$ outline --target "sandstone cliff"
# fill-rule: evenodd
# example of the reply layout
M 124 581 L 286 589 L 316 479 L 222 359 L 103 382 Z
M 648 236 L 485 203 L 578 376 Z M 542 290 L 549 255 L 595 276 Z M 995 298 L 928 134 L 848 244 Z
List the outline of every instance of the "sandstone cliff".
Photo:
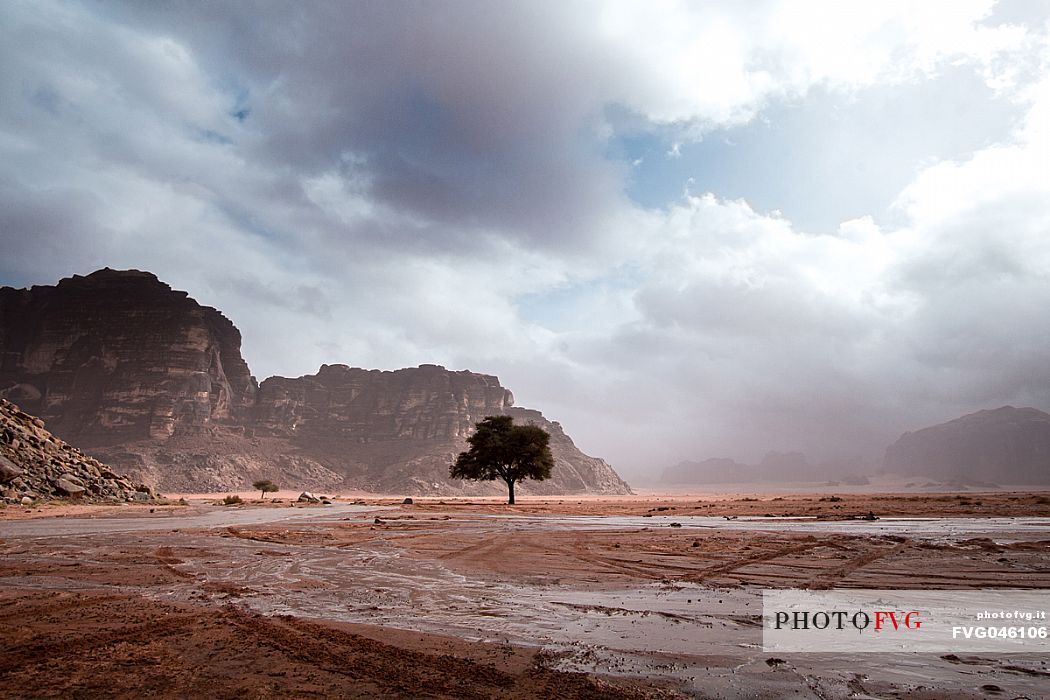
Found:
M 237 421 L 254 402 L 256 385 L 240 353 L 240 334 L 230 321 L 213 308 L 204 307 L 145 272 L 104 270 L 63 280 L 56 286 L 44 286 L 23 290 L 0 288 L 0 385 L 3 395 L 46 421 L 58 433 L 75 440 L 82 446 L 140 438 L 162 438 L 199 428 L 215 421 Z
M 368 491 L 422 494 L 479 493 L 502 494 L 502 485 L 458 482 L 447 479 L 448 466 L 459 452 L 467 448 L 466 439 L 476 423 L 486 416 L 507 413 L 519 422 L 536 424 L 551 433 L 551 449 L 557 463 L 549 481 L 523 483 L 521 493 L 628 493 L 628 487 L 603 460 L 583 455 L 558 424 L 550 422 L 538 411 L 513 407 L 513 395 L 493 376 L 429 365 L 392 371 L 367 370 L 340 365 L 323 365 L 317 374 L 292 379 L 273 376 L 260 385 L 252 423 L 253 434 L 259 438 L 285 438 L 302 453 L 346 475 L 348 483 Z
M 924 475 L 950 480 L 1007 484 L 1050 484 L 1050 414 L 1035 409 L 1005 406 L 994 410 L 982 410 L 942 424 L 905 434 L 886 450 L 884 467 L 894 473 Z
M 501 386 L 496 377 L 466 371 L 452 372 L 434 364 L 394 371 L 367 370 L 340 365 L 323 365 L 317 374 L 293 379 L 272 376 L 261 384 L 253 415 L 255 425 L 276 434 L 331 437 L 338 436 L 364 442 L 405 438 L 424 439 L 465 437 L 479 418 L 502 412 L 513 404 L 512 393 Z
M 44 421 L 26 413 L 10 402 L 0 399 L 0 496 L 4 502 L 17 504 L 57 498 L 116 502 L 134 500 L 149 500 L 153 497 L 148 487 L 134 485 L 130 480 L 54 436 L 45 429 Z
M 416 494 L 500 494 L 500 485 L 453 482 L 446 472 L 477 420 L 501 412 L 548 429 L 556 462 L 551 480 L 523 485 L 522 493 L 629 493 L 629 488 L 603 460 L 584 455 L 560 427 L 535 411 L 514 407 L 512 394 L 493 376 L 429 365 L 390 372 L 324 364 L 316 374 L 297 378 L 271 377 L 258 386 L 240 354 L 240 333 L 226 317 L 162 283 L 147 272 L 106 270 L 27 290 L 0 289 L 0 393 L 44 417 L 57 433 L 162 490 L 221 490 L 245 487 L 256 478 L 270 478 L 282 485 L 332 491 L 359 489 L 374 492 Z

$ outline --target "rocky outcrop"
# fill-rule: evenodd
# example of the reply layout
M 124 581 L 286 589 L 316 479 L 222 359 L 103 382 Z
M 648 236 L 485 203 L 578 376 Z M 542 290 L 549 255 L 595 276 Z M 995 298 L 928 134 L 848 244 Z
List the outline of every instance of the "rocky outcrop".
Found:
M 146 483 L 151 484 L 165 492 L 209 492 L 251 490 L 250 484 L 260 479 L 271 479 L 281 488 L 307 488 L 320 491 L 336 492 L 354 486 L 345 483 L 345 476 L 306 454 L 286 439 L 244 436 L 236 426 L 232 429 L 216 426 L 196 435 L 177 435 L 167 439 L 150 439 L 89 448 L 93 455 Z
M 201 305 L 146 272 L 103 269 L 85 277 L 75 276 L 54 285 L 27 289 L 0 288 L 0 394 L 44 419 L 57 433 L 86 446 L 143 438 L 164 438 L 179 433 L 193 433 L 217 422 L 240 422 L 254 403 L 256 384 L 240 354 L 240 332 L 218 311 Z
M 466 440 L 477 422 L 490 415 L 509 414 L 519 423 L 539 425 L 550 433 L 555 465 L 550 480 L 521 484 L 521 493 L 629 493 L 629 488 L 604 460 L 587 456 L 579 450 L 558 424 L 545 419 L 540 412 L 513 406 L 513 395 L 493 376 L 429 365 L 393 371 L 367 370 L 340 365 L 323 365 L 317 374 L 292 379 L 273 376 L 260 385 L 252 428 L 256 437 L 289 439 L 301 452 L 346 475 L 348 483 L 365 490 L 384 493 L 439 494 L 500 494 L 503 486 L 448 480 L 448 467 L 458 452 L 467 449 Z
M 1050 484 L 1050 414 L 1033 408 L 1019 408 L 1005 406 L 994 410 L 982 410 L 945 423 L 905 434 L 886 450 L 884 466 L 887 471 L 901 474 L 930 476 L 948 480 L 1005 484 Z
M 538 412 L 513 406 L 513 395 L 493 376 L 429 365 L 394 371 L 365 370 L 341 365 L 323 365 L 317 374 L 295 378 L 271 377 L 258 386 L 240 354 L 240 333 L 222 314 L 170 288 L 148 272 L 105 270 L 45 287 L 0 290 L 0 394 L 43 416 L 58 434 L 141 479 L 169 491 L 206 491 L 244 488 L 254 480 L 268 478 L 283 486 L 330 492 L 353 489 L 402 494 L 499 494 L 500 486 L 448 480 L 448 468 L 478 420 L 504 412 L 549 430 L 556 463 L 550 480 L 523 484 L 522 493 L 629 493 L 629 488 L 605 461 L 584 455 L 558 425 Z
M 114 472 L 109 467 L 52 435 L 45 427 L 44 421 L 26 413 L 10 402 L 0 399 L 0 494 L 6 503 L 19 503 L 56 498 L 111 502 L 153 499 L 150 489 Z
M 527 482 L 528 488 L 521 489 L 522 493 L 578 493 L 631 494 L 630 487 L 619 476 L 609 464 L 602 459 L 588 456 L 578 449 L 570 437 L 564 432 L 560 423 L 547 420 L 539 411 L 517 407 L 507 408 L 504 412 L 514 418 L 516 423 L 538 425 L 550 434 L 550 445 L 557 472 L 551 482 Z
M 361 442 L 401 439 L 441 439 L 465 437 L 481 417 L 500 413 L 513 404 L 512 393 L 501 386 L 497 377 L 465 371 L 450 371 L 434 364 L 393 371 L 368 370 L 340 365 L 322 365 L 317 374 L 293 379 L 272 376 L 261 384 L 254 412 L 254 424 L 258 430 L 280 435 L 331 437 L 337 436 Z

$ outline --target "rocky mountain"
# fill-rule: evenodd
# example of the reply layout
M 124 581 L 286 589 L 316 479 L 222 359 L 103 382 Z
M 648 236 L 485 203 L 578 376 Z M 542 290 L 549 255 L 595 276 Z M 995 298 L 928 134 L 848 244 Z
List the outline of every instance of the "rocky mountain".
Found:
M 220 313 L 172 289 L 148 272 L 104 270 L 29 289 L 0 288 L 0 394 L 45 419 L 57 434 L 162 490 L 221 490 L 244 487 L 256 478 L 270 478 L 283 485 L 332 491 L 355 489 L 377 492 L 413 494 L 500 493 L 500 486 L 450 481 L 446 471 L 476 422 L 488 415 L 506 413 L 549 430 L 556 463 L 551 480 L 523 484 L 522 493 L 629 493 L 629 488 L 605 461 L 584 455 L 558 425 L 535 411 L 514 407 L 512 394 L 493 376 L 429 365 L 394 371 L 365 370 L 341 365 L 323 365 L 316 374 L 295 378 L 272 377 L 258 385 L 240 354 L 240 332 Z
M 686 460 L 664 469 L 661 478 L 662 482 L 671 485 L 707 484 L 712 483 L 747 483 L 755 481 L 757 477 L 754 467 L 737 462 L 730 458 L 711 458 L 700 461 Z
M 258 432 L 315 437 L 339 436 L 365 442 L 400 439 L 428 439 L 466 436 L 473 426 L 474 416 L 500 413 L 513 405 L 513 394 L 500 385 L 496 377 L 466 371 L 452 372 L 434 364 L 394 371 L 367 370 L 340 365 L 322 365 L 317 374 L 298 378 L 270 377 L 260 387 L 252 414 Z
M 906 433 L 885 451 L 884 467 L 888 472 L 912 475 L 923 475 L 950 480 L 1007 484 L 1050 484 L 1050 414 L 1033 408 L 1019 408 L 1005 406 L 992 410 L 982 410 L 942 424 Z
M 107 466 L 57 438 L 45 429 L 44 421 L 26 413 L 10 402 L 0 399 L 0 497 L 7 503 L 29 503 L 39 499 L 64 498 L 113 502 L 153 499 L 150 489 L 143 485 L 134 485 L 128 478 L 116 473 Z
M 56 286 L 37 286 L 27 289 L 0 288 L 0 392 L 25 410 L 43 418 L 56 433 L 77 438 L 83 446 L 96 437 L 107 442 L 144 437 L 165 438 L 215 422 L 242 419 L 253 404 L 257 386 L 240 354 L 240 334 L 230 321 L 213 308 L 204 307 L 145 272 L 104 270 L 63 280 Z
M 662 475 L 663 482 L 669 484 L 684 485 L 688 484 L 781 482 L 800 481 L 814 481 L 826 478 L 826 474 L 834 471 L 833 467 L 825 466 L 819 467 L 811 464 L 803 453 L 769 451 L 758 465 L 743 464 L 729 458 L 712 458 L 701 461 L 684 461 L 665 469 Z

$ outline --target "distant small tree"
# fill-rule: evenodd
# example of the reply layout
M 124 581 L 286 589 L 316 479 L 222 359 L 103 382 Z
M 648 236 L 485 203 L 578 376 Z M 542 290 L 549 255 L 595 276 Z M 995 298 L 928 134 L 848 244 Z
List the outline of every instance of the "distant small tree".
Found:
M 261 498 L 265 498 L 265 494 L 271 492 L 275 492 L 279 490 L 278 486 L 270 480 L 259 480 L 252 483 L 254 488 L 261 491 Z
M 476 424 L 476 431 L 468 439 L 470 449 L 459 454 L 454 464 L 450 466 L 450 478 L 483 481 L 500 479 L 508 485 L 508 504 L 515 504 L 515 484 L 526 479 L 543 480 L 549 477 L 555 461 L 549 448 L 549 434 L 541 428 L 533 425 L 514 425 L 512 416 L 489 416 Z

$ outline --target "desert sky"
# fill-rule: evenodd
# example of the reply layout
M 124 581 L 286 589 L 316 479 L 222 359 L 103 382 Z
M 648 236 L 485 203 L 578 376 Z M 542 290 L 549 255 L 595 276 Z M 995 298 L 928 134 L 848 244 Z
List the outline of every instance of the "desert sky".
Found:
M 1050 408 L 1050 4 L 1036 0 L 828 2 L 167 2 L 0 2 L 0 285 L 48 284 L 102 267 L 145 269 L 229 316 L 243 333 L 243 353 L 257 376 L 313 374 L 322 362 L 387 369 L 431 363 L 498 375 L 523 404 L 559 421 L 586 452 L 604 456 L 630 480 L 679 460 L 723 456 L 756 461 L 768 450 L 803 450 L 813 459 L 877 459 L 898 433 L 1003 404 Z

